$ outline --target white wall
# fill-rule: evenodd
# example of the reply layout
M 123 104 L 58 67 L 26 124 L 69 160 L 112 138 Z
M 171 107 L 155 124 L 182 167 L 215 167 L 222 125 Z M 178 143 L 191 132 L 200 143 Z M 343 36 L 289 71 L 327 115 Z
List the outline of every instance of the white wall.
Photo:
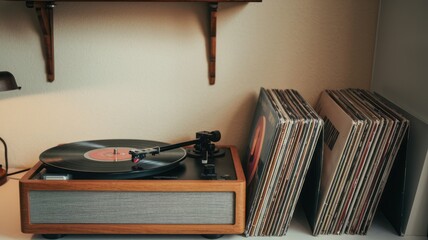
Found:
M 428 2 L 423 0 L 399 1 L 401 0 L 390 0 L 386 1 L 382 1 L 379 20 L 378 41 L 376 48 L 376 57 L 375 68 L 373 74 L 372 88 L 378 91 L 412 114 L 428 124 L 428 96 L 427 92 L 428 86 L 428 70 L 427 66 L 428 60 Z
M 378 2 L 370 0 L 305 0 L 265 0 L 261 3 L 239 4 L 225 3 L 220 5 L 218 15 L 217 62 L 217 83 L 213 86 L 208 85 L 206 38 L 207 26 L 206 4 L 197 3 L 80 3 L 58 2 L 54 12 L 56 80 L 52 83 L 46 82 L 45 68 L 40 33 L 34 9 L 27 9 L 22 1 L 0 1 L 0 70 L 8 70 L 14 74 L 23 90 L 0 93 L 0 134 L 9 144 L 11 166 L 31 166 L 37 162 L 39 154 L 46 149 L 61 143 L 95 139 L 124 138 L 149 139 L 172 142 L 193 138 L 196 131 L 220 129 L 223 134 L 221 143 L 237 145 L 241 152 L 247 144 L 249 127 L 260 87 L 273 88 L 292 88 L 297 90 L 313 105 L 322 90 L 348 87 L 369 88 L 370 84 L 378 7 Z

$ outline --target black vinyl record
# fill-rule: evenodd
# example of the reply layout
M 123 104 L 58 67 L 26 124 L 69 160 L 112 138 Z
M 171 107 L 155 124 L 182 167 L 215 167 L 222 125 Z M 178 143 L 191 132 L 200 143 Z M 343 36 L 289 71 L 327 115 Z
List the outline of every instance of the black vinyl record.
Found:
M 169 145 L 165 143 L 155 141 L 124 139 L 111 139 L 109 140 L 101 140 L 85 141 L 66 144 L 56 146 L 45 151 L 40 155 L 40 159 L 48 168 L 60 171 L 71 172 L 74 174 L 84 174 L 89 178 L 99 178 L 108 175 L 114 178 L 133 178 L 151 176 L 171 169 L 177 166 L 186 156 L 186 151 L 182 148 L 173 149 L 154 155 L 148 154 L 145 159 L 136 164 L 131 161 L 130 149 L 141 149 Z

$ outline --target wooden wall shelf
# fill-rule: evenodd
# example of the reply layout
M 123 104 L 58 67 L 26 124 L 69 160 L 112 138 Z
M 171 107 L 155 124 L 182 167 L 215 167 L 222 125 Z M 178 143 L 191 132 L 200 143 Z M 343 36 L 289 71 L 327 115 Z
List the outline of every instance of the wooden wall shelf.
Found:
M 47 79 L 50 82 L 54 81 L 55 77 L 54 60 L 54 36 L 53 32 L 54 28 L 53 19 L 53 10 L 57 2 L 93 2 L 122 1 L 120 0 L 58 0 L 54 1 L 42 0 L 37 0 L 35 1 L 26 1 L 26 6 L 35 9 L 42 32 L 45 55 Z M 217 19 L 217 11 L 219 3 L 236 2 L 262 2 L 262 0 L 126 0 L 126 2 L 204 2 L 208 4 L 209 24 L 209 60 L 208 64 L 209 76 L 209 84 L 211 85 L 215 84 L 216 60 L 216 41 Z

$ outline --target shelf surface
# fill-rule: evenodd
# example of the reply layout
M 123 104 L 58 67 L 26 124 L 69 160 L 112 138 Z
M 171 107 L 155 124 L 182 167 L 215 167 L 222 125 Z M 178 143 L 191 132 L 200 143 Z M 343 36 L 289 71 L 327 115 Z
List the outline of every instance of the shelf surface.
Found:
M 402 237 L 398 236 L 391 225 L 382 214 L 378 213 L 367 235 L 363 236 L 359 235 L 326 235 L 312 236 L 310 228 L 302 209 L 298 207 L 294 215 L 289 229 L 286 236 L 282 237 L 254 237 L 246 238 L 240 235 L 226 235 L 218 240 L 263 240 L 267 239 L 278 240 L 306 240 L 310 239 L 315 240 L 427 240 L 427 236 L 408 236 Z M 24 175 L 22 174 L 10 177 L 6 184 L 0 187 L 0 211 L 3 215 L 0 219 L 0 239 L 5 240 L 31 239 L 36 240 L 44 240 L 43 236 L 22 233 L 20 229 L 19 189 L 19 183 L 18 179 Z M 69 240 L 74 239 L 78 240 L 85 239 L 121 239 L 125 240 L 136 239 L 147 239 L 167 240 L 196 239 L 207 240 L 203 237 L 198 235 L 116 235 L 67 235 L 59 240 Z

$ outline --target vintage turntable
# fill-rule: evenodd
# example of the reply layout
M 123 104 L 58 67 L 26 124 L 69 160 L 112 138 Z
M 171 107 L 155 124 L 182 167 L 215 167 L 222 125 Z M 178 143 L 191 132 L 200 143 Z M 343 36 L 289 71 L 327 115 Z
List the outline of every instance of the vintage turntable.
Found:
M 239 234 L 244 231 L 245 203 L 245 179 L 236 148 L 232 146 L 217 147 L 211 142 L 217 142 L 220 138 L 220 132 L 216 131 L 211 132 L 203 131 L 196 133 L 196 140 L 170 145 L 160 142 L 140 140 L 100 140 L 80 142 L 61 145 L 47 150 L 40 155 L 40 160 L 20 181 L 21 226 L 24 233 L 42 234 L 48 238 L 56 238 L 64 234 L 199 234 L 211 237 L 218 237 L 224 234 Z M 193 148 L 181 148 L 194 144 Z

